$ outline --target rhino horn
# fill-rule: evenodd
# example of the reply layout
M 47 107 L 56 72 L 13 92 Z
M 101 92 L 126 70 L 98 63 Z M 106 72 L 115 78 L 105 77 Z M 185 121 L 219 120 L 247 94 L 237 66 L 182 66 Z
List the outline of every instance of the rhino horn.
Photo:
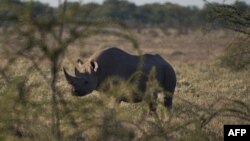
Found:
M 81 72 L 75 67 L 75 75 L 77 76 L 81 76 Z
M 68 83 L 73 84 L 75 80 L 75 77 L 72 76 L 68 74 L 65 68 L 63 68 L 65 76 L 68 82 Z

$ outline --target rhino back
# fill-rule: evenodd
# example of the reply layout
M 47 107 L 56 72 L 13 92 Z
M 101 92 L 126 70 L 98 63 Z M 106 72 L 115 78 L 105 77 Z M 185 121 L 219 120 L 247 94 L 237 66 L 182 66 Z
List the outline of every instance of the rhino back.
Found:
M 118 76 L 122 78 L 126 79 L 131 76 L 131 74 L 135 72 L 137 68 L 139 60 L 138 57 L 129 54 L 119 49 L 115 48 L 110 48 L 104 51 L 94 54 L 91 59 L 92 60 L 98 61 L 97 62 L 99 66 L 98 75 L 100 81 L 102 81 L 108 77 L 113 76 Z
M 90 60 L 97 61 L 99 68 L 97 72 L 98 80 L 99 85 L 104 80 L 108 78 L 108 77 L 117 76 L 122 78 L 125 79 L 129 78 L 138 68 L 140 61 L 141 57 L 139 56 L 131 55 L 117 48 L 110 48 L 103 51 L 96 53 L 95 54 L 91 56 Z M 171 65 L 159 55 L 145 54 L 142 56 L 144 61 L 142 70 L 144 74 L 148 75 L 152 68 L 155 66 L 156 70 L 156 77 L 159 82 L 165 90 L 172 92 L 174 92 L 175 87 L 176 83 L 175 73 L 174 70 Z M 144 90 L 145 88 L 145 82 L 148 78 L 143 78 L 141 82 L 140 81 L 142 88 L 140 89 Z

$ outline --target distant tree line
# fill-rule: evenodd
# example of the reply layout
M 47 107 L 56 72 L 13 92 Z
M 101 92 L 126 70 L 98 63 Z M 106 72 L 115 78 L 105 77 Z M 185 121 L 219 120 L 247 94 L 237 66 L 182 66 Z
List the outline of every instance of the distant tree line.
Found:
M 80 23 L 95 20 L 115 20 L 124 22 L 127 25 L 133 28 L 158 27 L 164 29 L 177 29 L 181 32 L 185 33 L 193 29 L 198 29 L 202 27 L 213 20 L 212 16 L 217 14 L 215 9 L 213 8 L 221 4 L 213 3 L 206 3 L 202 9 L 194 6 L 189 6 L 187 7 L 167 2 L 163 4 L 155 3 L 138 6 L 131 2 L 124 0 L 106 0 L 101 4 L 93 3 L 81 4 L 78 2 L 68 2 L 68 14 L 74 17 L 76 21 Z M 23 5 L 33 3 L 33 14 L 34 18 L 43 18 L 47 22 L 56 22 L 56 19 L 53 18 L 53 14 L 55 14 L 55 11 L 63 8 L 61 5 L 57 8 L 50 7 L 49 5 L 38 2 L 25 2 L 18 0 L 2 0 L 0 8 L 0 25 L 10 25 L 10 23 L 15 23 L 16 18 L 20 11 L 8 9 L 5 10 L 4 3 L 13 3 L 22 7 Z M 250 5 L 248 5 L 244 2 L 236 1 L 232 6 L 236 7 L 241 13 L 250 12 Z M 77 12 L 70 12 L 70 9 L 78 9 Z M 220 27 L 218 24 L 216 27 Z

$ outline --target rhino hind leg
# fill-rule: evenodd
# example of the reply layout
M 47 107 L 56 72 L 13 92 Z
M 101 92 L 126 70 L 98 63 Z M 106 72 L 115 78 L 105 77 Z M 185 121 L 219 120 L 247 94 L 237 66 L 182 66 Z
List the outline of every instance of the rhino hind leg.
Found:
M 164 105 L 166 108 L 171 109 L 172 107 L 172 99 L 173 101 L 172 93 L 168 92 L 166 92 L 164 98 Z

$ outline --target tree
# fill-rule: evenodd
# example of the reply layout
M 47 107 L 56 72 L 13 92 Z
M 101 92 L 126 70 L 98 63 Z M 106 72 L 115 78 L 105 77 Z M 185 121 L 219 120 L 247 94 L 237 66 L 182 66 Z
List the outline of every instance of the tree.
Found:
M 240 38 L 229 47 L 227 48 L 225 53 L 221 58 L 221 64 L 234 70 L 239 70 L 248 68 L 250 64 L 250 48 L 249 44 L 250 34 L 250 7 L 245 4 L 247 3 L 241 2 L 237 2 L 233 5 L 212 5 L 211 8 L 213 8 L 214 12 L 211 16 L 213 18 L 217 25 L 224 28 L 229 29 L 233 31 L 238 32 L 244 35 L 244 36 Z
M 126 39 L 132 43 L 132 47 L 136 49 L 138 48 L 137 42 L 123 23 L 115 22 L 107 20 L 97 20 L 85 21 L 81 19 L 79 20 L 80 15 L 78 10 L 82 10 L 79 3 L 70 3 L 68 4 L 66 0 L 56 10 L 46 5 L 44 5 L 38 2 L 25 2 L 20 6 L 13 3 L 6 3 L 7 8 L 12 8 L 16 16 L 15 24 L 3 30 L 7 37 L 4 45 L 6 54 L 10 53 L 12 57 L 8 59 L 8 63 L 1 71 L 1 76 L 5 76 L 6 81 L 10 82 L 6 87 L 10 88 L 11 92 L 6 91 L 3 95 L 9 100 L 9 95 L 15 97 L 18 104 L 13 101 L 4 106 L 6 107 L 13 108 L 13 112 L 8 113 L 13 121 L 14 122 L 7 122 L 8 131 L 19 137 L 25 137 L 34 140 L 34 137 L 41 139 L 46 138 L 45 140 L 61 140 L 65 138 L 69 138 L 69 135 L 62 131 L 62 121 L 65 116 L 69 117 L 66 122 L 69 128 L 74 128 L 71 136 L 83 138 L 80 131 L 82 131 L 77 124 L 69 104 L 60 90 L 57 85 L 59 77 L 59 73 L 62 68 L 61 63 L 68 48 L 77 40 L 87 38 L 97 34 L 114 35 Z M 31 75 L 30 70 L 34 70 L 42 77 L 46 84 L 48 90 L 47 93 L 43 93 L 42 100 L 43 105 L 39 105 L 39 101 L 33 100 L 27 95 L 34 94 L 31 90 L 35 90 L 33 86 L 29 86 L 27 82 Z M 51 119 L 49 123 L 51 130 L 51 136 L 40 135 L 33 127 L 35 122 L 38 127 L 45 127 L 45 132 L 48 130 L 44 124 L 44 122 L 40 122 L 35 119 L 37 113 L 44 105 L 48 110 L 49 115 L 42 116 L 47 120 Z M 22 70 L 24 74 L 17 78 L 7 75 L 6 72 L 13 62 L 21 58 L 27 60 L 27 64 L 23 66 Z M 45 73 L 44 66 L 39 62 L 44 62 L 42 61 L 48 62 L 48 70 L 49 74 Z M 114 31 L 107 28 L 110 24 L 116 25 L 118 30 Z M 36 109 L 31 112 L 25 109 L 31 109 L 34 104 Z M 46 101 L 46 94 L 49 93 L 50 99 L 49 97 L 50 102 Z M 7 44 L 11 43 L 16 45 L 14 47 Z M 7 116 L 2 119 L 7 120 L 8 116 Z M 14 95 L 17 93 L 18 97 Z

